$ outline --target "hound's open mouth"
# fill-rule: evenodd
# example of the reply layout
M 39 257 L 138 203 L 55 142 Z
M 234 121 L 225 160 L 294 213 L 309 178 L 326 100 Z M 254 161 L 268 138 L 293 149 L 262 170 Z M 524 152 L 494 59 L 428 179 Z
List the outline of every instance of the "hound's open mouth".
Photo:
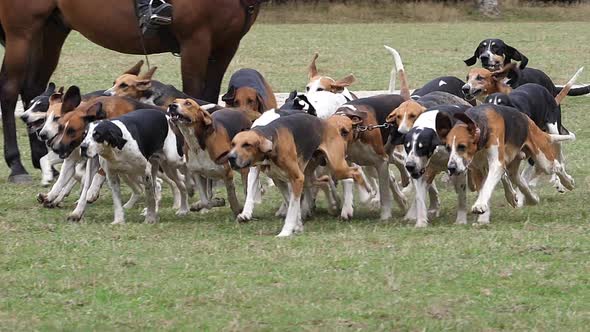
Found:
M 469 93 L 464 93 L 464 96 L 466 100 L 470 101 L 475 99 L 482 91 L 481 89 L 477 89 L 477 90 L 470 91 Z
M 188 123 L 192 123 L 192 120 L 189 118 L 180 113 L 176 112 L 168 112 L 168 116 L 169 115 L 171 120 L 175 122 Z
M 38 119 L 38 120 L 31 122 L 27 122 L 26 124 L 28 133 L 31 134 L 35 133 L 36 132 L 42 128 L 45 122 L 45 119 Z

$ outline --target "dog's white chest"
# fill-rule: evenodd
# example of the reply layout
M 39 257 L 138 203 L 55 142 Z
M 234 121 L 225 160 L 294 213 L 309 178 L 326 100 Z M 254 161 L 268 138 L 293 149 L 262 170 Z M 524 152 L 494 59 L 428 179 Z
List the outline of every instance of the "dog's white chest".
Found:
M 128 142 L 124 148 L 120 151 L 115 148 L 110 148 L 106 149 L 101 153 L 101 157 L 108 162 L 108 166 L 109 170 L 119 173 L 132 174 L 136 174 L 143 175 L 148 162 L 144 156 L 141 153 L 135 144 L 128 144 L 132 142 Z

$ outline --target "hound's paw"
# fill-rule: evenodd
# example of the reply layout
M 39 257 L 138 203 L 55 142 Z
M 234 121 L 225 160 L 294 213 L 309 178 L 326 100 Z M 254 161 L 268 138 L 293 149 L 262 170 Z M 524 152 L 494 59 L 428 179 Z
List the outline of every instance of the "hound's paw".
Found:
M 155 216 L 146 216 L 145 221 L 144 219 L 144 223 L 149 224 L 153 224 L 157 223 L 157 217 Z
M 125 224 L 125 221 L 123 220 L 115 220 L 110 224 L 113 225 L 121 225 Z
M 252 214 L 250 213 L 241 213 L 237 215 L 236 220 L 239 223 L 246 223 L 252 220 Z
M 67 217 L 67 221 L 72 222 L 78 222 L 83 218 L 81 217 L 83 216 L 72 213 Z
M 505 191 L 505 198 L 508 204 L 514 208 L 520 207 L 519 206 L 519 199 L 516 193 L 517 192 L 511 191 L 513 192 L 507 191 Z
M 285 230 L 282 231 L 275 237 L 280 238 L 289 237 L 293 235 L 293 232 L 291 231 L 283 231 Z
M 426 228 L 428 225 L 428 221 L 426 220 L 417 220 L 415 226 L 415 228 Z
M 372 209 L 378 209 L 380 206 L 380 198 L 378 197 L 374 197 L 370 199 L 368 203 L 371 210 Z
M 389 211 L 387 212 L 381 213 L 380 218 L 381 221 L 386 221 L 390 219 L 391 219 L 391 212 Z
M 43 203 L 43 206 L 46 208 L 50 208 L 50 209 L 59 207 L 59 203 L 51 202 L 47 201 Z
M 488 204 L 484 203 L 479 203 L 477 202 L 473 205 L 472 209 L 472 213 L 477 214 L 482 214 L 488 211 Z
M 467 218 L 466 211 L 464 211 L 458 213 L 456 219 L 455 224 L 459 225 L 463 225 L 467 224 Z
M 353 207 L 343 207 L 340 216 L 341 220 L 346 221 L 348 221 L 352 219 L 354 210 Z
M 186 209 L 180 209 L 175 212 L 175 215 L 178 216 L 184 216 L 188 214 L 189 210 L 185 208 Z
M 427 213 L 428 214 L 428 218 L 431 219 L 438 218 L 440 215 L 440 207 L 437 208 L 429 209 Z
M 42 193 L 39 193 L 36 197 L 38 202 L 41 204 L 43 204 L 47 202 L 47 195 Z

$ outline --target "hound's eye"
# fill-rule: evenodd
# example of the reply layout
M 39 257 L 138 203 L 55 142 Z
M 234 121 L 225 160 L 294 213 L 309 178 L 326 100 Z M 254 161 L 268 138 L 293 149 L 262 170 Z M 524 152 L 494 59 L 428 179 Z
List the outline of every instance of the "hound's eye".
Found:
M 125 83 L 121 83 L 119 86 L 119 88 L 124 89 L 126 89 L 128 86 L 129 85 Z
M 251 147 L 252 145 L 248 143 L 244 143 L 243 145 L 242 143 L 242 148 L 245 148 L 246 149 Z
M 64 130 L 64 126 L 60 124 L 58 127 L 59 132 L 60 131 L 63 131 Z
M 478 75 L 476 78 L 476 80 L 480 81 L 484 79 L 483 78 L 481 75 Z
M 184 105 L 187 106 L 191 106 L 191 103 L 189 101 L 185 101 Z
M 250 99 L 248 99 L 247 102 L 248 105 L 252 105 L 254 101 Z
M 75 130 L 72 128 L 68 128 L 67 133 L 68 135 L 73 136 L 75 134 Z
M 318 88 L 316 91 L 319 92 L 324 91 L 326 90 L 322 88 Z
M 412 114 L 408 117 L 410 117 L 410 119 L 412 119 L 416 118 L 416 115 Z
M 310 87 L 308 85 L 306 88 L 307 93 L 308 92 L 310 91 Z
M 341 129 L 341 136 L 343 137 L 347 137 L 349 134 L 350 133 L 349 130 L 345 129 Z
M 460 152 L 464 152 L 466 149 L 466 145 L 462 144 L 459 144 L 457 147 L 457 151 Z
M 401 115 L 397 115 L 396 118 L 400 120 L 402 119 L 402 116 Z

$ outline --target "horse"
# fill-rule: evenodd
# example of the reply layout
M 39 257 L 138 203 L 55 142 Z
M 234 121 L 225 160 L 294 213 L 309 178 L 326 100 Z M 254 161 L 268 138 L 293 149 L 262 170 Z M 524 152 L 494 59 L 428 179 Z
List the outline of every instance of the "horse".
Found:
M 0 42 L 6 48 L 0 74 L 0 103 L 2 115 L 5 160 L 11 170 L 8 180 L 15 183 L 30 182 L 31 178 L 22 164 L 17 142 L 14 111 L 19 94 L 26 109 L 32 99 L 43 92 L 58 63 L 62 47 L 69 33 L 74 29 L 94 43 L 117 52 L 132 54 L 151 54 L 171 52 L 180 54 L 183 91 L 194 97 L 217 103 L 222 79 L 243 37 L 256 21 L 262 0 L 173 0 L 173 24 L 161 29 L 156 35 L 143 37 L 139 28 L 134 0 L 40 0 L 30 1 L 0 0 Z M 38 168 L 38 161 L 46 152 L 46 146 L 34 136 L 29 136 L 34 166 Z

